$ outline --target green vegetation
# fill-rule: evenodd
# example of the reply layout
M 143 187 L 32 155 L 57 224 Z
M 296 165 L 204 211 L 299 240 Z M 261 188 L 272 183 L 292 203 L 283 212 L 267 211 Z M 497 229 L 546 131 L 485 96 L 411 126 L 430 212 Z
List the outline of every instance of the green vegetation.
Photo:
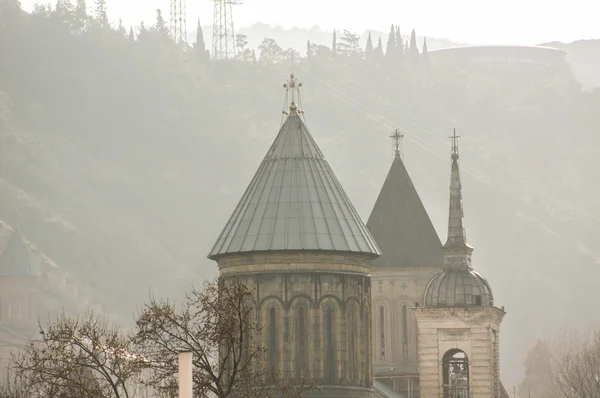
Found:
M 160 295 L 175 297 L 193 281 L 213 276 L 217 267 L 205 257 L 279 128 L 285 78 L 293 71 L 304 84 L 302 95 L 308 125 L 364 220 L 368 216 L 391 161 L 388 133 L 397 126 L 405 132 L 405 161 L 443 241 L 445 237 L 449 151 L 447 137 L 455 126 L 463 138 L 461 149 L 465 175 L 465 207 L 468 233 L 476 250 L 474 260 L 495 289 L 497 304 L 506 306 L 509 314 L 503 332 L 503 378 L 519 372 L 518 353 L 523 341 L 573 317 L 596 313 L 593 303 L 580 299 L 595 294 L 598 275 L 600 209 L 598 205 L 600 89 L 583 92 L 566 65 L 549 67 L 467 62 L 442 66 L 418 51 L 415 33 L 406 41 L 392 25 L 387 44 L 362 41 L 353 32 L 337 31 L 335 55 L 329 47 L 308 42 L 306 54 L 284 49 L 268 36 L 257 49 L 248 48 L 247 39 L 238 34 L 239 59 L 211 64 L 203 41 L 191 47 L 175 44 L 169 37 L 160 10 L 154 23 L 141 24 L 139 32 L 109 25 L 102 0 L 94 10 L 60 0 L 53 6 L 37 6 L 32 14 L 23 13 L 15 0 L 6 0 L 0 6 L 0 218 L 10 220 L 18 208 L 23 214 L 22 227 L 28 238 L 93 292 L 95 300 L 127 322 L 134 307 L 146 299 L 150 285 Z M 553 304 L 553 318 L 538 310 Z M 524 323 L 537 326 L 522 330 Z

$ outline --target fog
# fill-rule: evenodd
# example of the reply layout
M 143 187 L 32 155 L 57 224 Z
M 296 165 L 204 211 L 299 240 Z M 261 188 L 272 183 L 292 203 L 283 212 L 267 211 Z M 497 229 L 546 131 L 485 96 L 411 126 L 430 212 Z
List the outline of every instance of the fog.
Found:
M 508 389 L 522 381 L 524 353 L 540 338 L 557 332 L 566 325 L 585 327 L 600 321 L 595 300 L 600 279 L 600 161 L 600 67 L 600 29 L 581 8 L 569 7 L 578 13 L 534 18 L 534 9 L 506 3 L 503 16 L 527 11 L 510 30 L 487 12 L 468 25 L 464 22 L 477 12 L 467 3 L 454 7 L 460 21 L 449 16 L 443 25 L 423 9 L 424 4 L 360 23 L 350 13 L 347 19 L 330 21 L 334 4 L 312 23 L 310 16 L 318 5 L 308 2 L 302 13 L 281 2 L 295 17 L 258 12 L 275 5 L 245 3 L 242 32 L 257 57 L 211 63 L 196 42 L 195 18 L 188 25 L 190 47 L 183 50 L 166 37 L 166 27 L 158 25 L 151 5 L 131 7 L 109 3 L 110 21 L 123 17 L 129 21 L 121 32 L 94 22 L 79 32 L 75 15 L 40 8 L 33 14 L 18 11 L 10 2 L 0 3 L 0 219 L 10 225 L 19 211 L 23 233 L 55 266 L 69 274 L 81 295 L 128 325 L 150 292 L 177 299 L 187 288 L 217 274 L 216 264 L 205 258 L 280 128 L 284 84 L 291 71 L 303 82 L 302 101 L 308 127 L 363 220 L 368 217 L 392 161 L 391 131 L 398 127 L 404 134 L 403 149 L 406 166 L 443 243 L 447 228 L 450 135 L 455 127 L 461 136 L 461 160 L 465 222 L 475 268 L 488 279 L 494 291 L 496 305 L 507 308 L 501 331 L 501 378 Z M 394 62 L 348 49 L 331 55 L 331 28 L 337 28 L 339 44 L 345 28 L 356 34 L 362 52 L 371 26 L 374 47 L 380 35 L 385 52 L 390 23 L 401 23 L 403 40 L 408 40 L 414 26 L 419 52 L 427 35 L 429 54 Z M 431 49 L 480 42 L 537 44 L 548 43 L 567 52 L 565 56 L 496 49 L 485 61 L 477 57 L 456 58 Z M 202 14 L 205 46 L 211 51 L 211 8 L 208 4 L 190 6 L 191 14 Z M 145 19 L 145 30 L 135 29 L 135 40 L 128 37 L 129 25 Z M 322 26 L 313 30 L 275 28 L 279 17 L 283 26 Z M 309 60 L 306 56 L 306 41 L 314 44 Z M 264 38 L 273 38 L 277 47 L 264 45 Z M 168 5 L 153 5 L 162 8 L 168 21 Z M 537 33 L 525 36 L 525 27 Z M 26 11 L 33 6 L 23 0 Z

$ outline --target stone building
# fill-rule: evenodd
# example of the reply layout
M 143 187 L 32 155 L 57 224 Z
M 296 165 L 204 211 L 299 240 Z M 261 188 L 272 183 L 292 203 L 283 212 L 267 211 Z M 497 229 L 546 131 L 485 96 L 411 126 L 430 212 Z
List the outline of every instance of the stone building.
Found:
M 91 310 L 100 313 L 102 309 L 97 305 L 90 305 L 89 297 L 82 294 L 72 277 L 61 269 L 35 246 L 25 238 L 18 220 L 12 228 L 0 220 L 0 383 L 6 376 L 12 353 L 25 344 L 30 336 L 35 336 L 38 332 L 38 320 L 44 321 L 55 318 L 59 313 L 64 311 L 70 314 L 76 314 Z M 105 313 L 109 319 L 114 317 Z
M 408 398 L 419 397 L 419 385 L 417 329 L 413 306 L 420 301 L 424 290 L 430 279 L 442 269 L 442 244 L 403 163 L 399 148 L 400 135 L 397 131 L 391 137 L 395 141 L 396 149 L 391 167 L 366 225 L 375 239 L 382 253 L 380 257 L 371 262 L 373 315 L 372 319 L 373 337 L 373 374 L 377 385 L 381 383 Z
M 485 279 L 473 269 L 471 258 L 473 248 L 467 244 L 465 229 L 463 223 L 463 211 L 461 185 L 459 169 L 459 153 L 455 134 L 453 138 L 452 153 L 448 234 L 447 242 L 443 247 L 443 269 L 429 281 L 424 291 L 422 303 L 415 311 L 418 330 L 419 350 L 419 372 L 421 397 L 433 398 L 437 397 L 462 398 L 500 398 L 508 397 L 500 381 L 499 342 L 500 324 L 505 314 L 504 309 L 495 308 L 491 287 Z
M 221 276 L 242 278 L 255 289 L 254 304 L 258 321 L 262 326 L 260 339 L 267 348 L 266 360 L 271 367 L 290 379 L 304 374 L 321 385 L 320 397 L 371 397 L 375 393 L 372 389 L 371 314 L 371 294 L 370 261 L 380 255 L 378 247 L 360 218 L 302 119 L 302 111 L 294 101 L 300 86 L 292 75 L 285 87 L 292 98 L 286 120 L 210 253 L 209 257 L 218 263 Z

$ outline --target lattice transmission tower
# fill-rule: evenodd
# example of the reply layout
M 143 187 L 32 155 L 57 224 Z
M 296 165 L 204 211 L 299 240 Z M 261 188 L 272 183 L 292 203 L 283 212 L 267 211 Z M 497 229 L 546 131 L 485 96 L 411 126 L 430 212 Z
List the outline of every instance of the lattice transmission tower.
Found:
M 212 56 L 214 60 L 219 60 L 223 59 L 234 58 L 236 53 L 236 45 L 234 29 L 232 6 L 242 4 L 240 0 L 214 0 L 213 42 Z
M 170 0 L 170 23 L 169 28 L 172 39 L 177 43 L 183 43 L 187 42 L 187 21 L 186 4 L 186 0 Z

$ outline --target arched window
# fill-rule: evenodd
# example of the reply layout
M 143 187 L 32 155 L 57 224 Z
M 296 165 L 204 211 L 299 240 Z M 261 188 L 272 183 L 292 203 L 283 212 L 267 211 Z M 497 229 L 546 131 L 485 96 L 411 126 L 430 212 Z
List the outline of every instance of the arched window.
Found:
M 463 351 L 456 349 L 452 349 L 445 354 L 442 361 L 444 397 L 452 397 L 469 398 L 469 372 L 468 359 L 466 355 Z
M 354 382 L 356 378 L 356 337 L 355 339 L 356 325 L 355 312 L 352 308 L 349 313 L 348 326 L 348 356 L 349 361 L 348 366 L 348 374 L 350 382 Z
M 383 305 L 380 305 L 379 312 L 379 317 L 380 351 L 380 357 L 381 361 L 385 361 L 385 309 Z
M 276 311 L 275 308 L 271 308 L 269 312 L 269 348 L 268 346 L 269 353 L 269 365 L 271 372 L 271 377 L 275 378 L 278 369 L 277 364 L 277 355 L 278 351 L 277 338 L 276 315 Z
M 406 359 L 409 357 L 408 340 L 408 312 L 407 305 L 405 304 L 403 305 L 402 306 L 402 334 L 403 354 L 403 358 Z
M 307 365 L 308 350 L 307 333 L 306 322 L 307 324 L 307 309 L 303 306 L 299 306 L 297 312 L 298 321 L 297 325 L 297 345 L 298 349 L 296 354 L 296 366 L 297 376 L 299 377 L 306 371 Z
M 333 310 L 330 306 L 326 311 L 326 351 L 325 355 L 326 355 L 325 361 L 326 363 L 325 372 L 325 376 L 327 382 L 335 382 L 335 354 L 334 337 Z

